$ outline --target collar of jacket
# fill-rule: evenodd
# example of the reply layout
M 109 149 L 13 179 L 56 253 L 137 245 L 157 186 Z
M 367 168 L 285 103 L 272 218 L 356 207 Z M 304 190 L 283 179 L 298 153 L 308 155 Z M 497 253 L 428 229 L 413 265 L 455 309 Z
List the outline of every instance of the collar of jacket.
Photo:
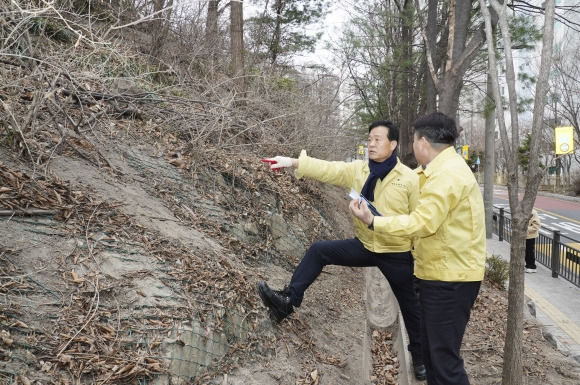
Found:
M 429 163 L 427 167 L 424 168 L 419 166 L 416 170 L 418 174 L 424 174 L 427 178 L 434 172 L 440 169 L 443 164 L 448 160 L 460 155 L 456 153 L 454 146 L 450 146 L 441 152 Z

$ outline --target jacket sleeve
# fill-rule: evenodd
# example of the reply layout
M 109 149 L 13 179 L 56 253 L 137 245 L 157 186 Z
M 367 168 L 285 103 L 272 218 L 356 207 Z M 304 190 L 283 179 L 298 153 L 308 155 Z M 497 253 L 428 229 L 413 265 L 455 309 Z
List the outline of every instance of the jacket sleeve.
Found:
M 388 217 L 375 217 L 374 224 L 374 230 L 378 232 L 382 232 L 397 236 L 412 237 L 426 237 L 435 234 L 441 225 L 446 219 L 450 210 L 456 206 L 461 195 L 461 191 L 454 191 L 454 183 L 448 183 L 442 182 L 440 177 L 436 183 L 428 182 L 423 187 L 423 192 L 418 201 L 416 208 L 408 215 L 403 215 Z M 429 183 L 438 186 L 428 186 Z
M 322 182 L 344 187 L 348 188 L 351 187 L 357 172 L 355 162 L 345 163 L 347 162 L 333 161 L 327 161 L 314 158 L 308 156 L 305 150 L 302 151 L 299 157 L 299 166 L 295 171 L 295 177 L 299 179 L 305 177 L 317 180 Z

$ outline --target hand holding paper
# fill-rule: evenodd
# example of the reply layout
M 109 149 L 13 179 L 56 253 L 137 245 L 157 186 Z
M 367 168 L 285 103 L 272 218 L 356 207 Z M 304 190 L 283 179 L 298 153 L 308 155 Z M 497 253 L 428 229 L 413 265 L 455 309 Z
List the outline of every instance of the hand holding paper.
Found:
M 360 203 L 364 200 L 372 214 L 376 216 L 382 216 L 382 214 L 363 196 L 358 193 L 352 187 L 351 190 L 349 194 L 347 195 L 353 199 L 358 199 L 358 203 L 360 207 Z
M 374 222 L 375 217 L 367 205 L 366 200 L 362 200 L 362 202 L 358 199 L 352 199 L 349 204 L 349 208 L 354 216 L 362 222 L 367 225 L 369 225 Z

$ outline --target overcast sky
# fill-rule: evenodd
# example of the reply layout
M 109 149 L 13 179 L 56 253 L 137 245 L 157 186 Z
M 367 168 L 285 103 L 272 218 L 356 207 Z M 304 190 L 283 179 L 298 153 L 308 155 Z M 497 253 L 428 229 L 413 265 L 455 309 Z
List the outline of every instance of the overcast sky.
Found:
M 324 47 L 329 40 L 331 41 L 339 36 L 343 24 L 348 20 L 349 12 L 345 5 L 346 1 L 335 1 L 331 6 L 330 11 L 325 20 L 322 30 L 323 34 L 321 40 L 315 53 L 311 54 L 307 53 L 300 57 L 296 57 L 296 63 L 303 64 L 312 63 L 329 65 L 329 61 L 331 58 L 331 53 L 325 50 Z M 320 32 L 320 27 L 315 30 Z

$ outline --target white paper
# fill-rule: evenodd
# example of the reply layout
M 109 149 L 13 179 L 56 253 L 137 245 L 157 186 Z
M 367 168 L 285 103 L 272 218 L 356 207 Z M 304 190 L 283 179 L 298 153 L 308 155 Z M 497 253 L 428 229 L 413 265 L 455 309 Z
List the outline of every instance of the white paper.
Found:
M 356 199 L 360 200 L 360 194 L 355 191 L 357 190 L 355 190 L 351 187 L 350 193 L 347 195 L 352 199 Z
M 359 201 L 359 205 L 364 199 L 367 204 L 368 207 L 374 215 L 378 216 L 382 216 L 382 214 L 365 198 L 358 193 L 351 186 L 351 190 L 348 196 L 352 199 L 356 199 Z

